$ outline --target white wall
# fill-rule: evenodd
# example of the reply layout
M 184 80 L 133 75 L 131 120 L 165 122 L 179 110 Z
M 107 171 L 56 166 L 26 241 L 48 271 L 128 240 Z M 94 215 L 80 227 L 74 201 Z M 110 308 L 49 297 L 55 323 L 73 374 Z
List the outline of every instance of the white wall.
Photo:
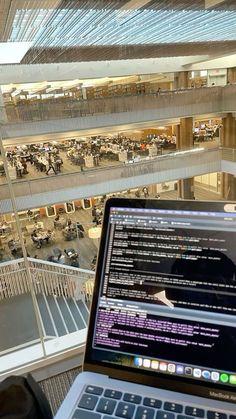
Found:
M 196 181 L 202 184 L 202 186 L 206 186 L 212 189 L 218 190 L 216 189 L 218 188 L 217 181 L 217 173 L 209 173 L 199 176 L 195 177 L 195 181 Z
M 161 58 L 139 59 L 130 60 L 102 61 L 98 62 L 94 61 L 89 62 L 67 63 L 43 64 L 19 65 L 8 65 L 0 66 L 0 84 L 18 83 L 33 82 L 50 81 L 71 80 L 81 78 L 93 78 L 117 76 L 126 76 L 136 74 L 149 74 L 184 71 L 184 65 L 188 65 L 189 63 L 201 61 L 208 58 L 207 56 L 191 56 L 187 57 L 173 57 Z

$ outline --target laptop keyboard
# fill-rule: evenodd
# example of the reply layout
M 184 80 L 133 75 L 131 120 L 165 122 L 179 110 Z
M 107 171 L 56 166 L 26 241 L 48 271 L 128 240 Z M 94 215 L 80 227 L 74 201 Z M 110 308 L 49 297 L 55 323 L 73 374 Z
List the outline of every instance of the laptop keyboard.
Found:
M 116 419 L 120 418 L 133 419 L 191 419 L 195 418 L 214 419 L 236 419 L 236 415 L 228 415 L 219 411 L 207 410 L 192 406 L 185 406 L 181 404 L 147 397 L 143 397 L 139 395 L 131 393 L 122 393 L 121 391 L 89 385 L 85 389 L 80 399 L 72 419 Z

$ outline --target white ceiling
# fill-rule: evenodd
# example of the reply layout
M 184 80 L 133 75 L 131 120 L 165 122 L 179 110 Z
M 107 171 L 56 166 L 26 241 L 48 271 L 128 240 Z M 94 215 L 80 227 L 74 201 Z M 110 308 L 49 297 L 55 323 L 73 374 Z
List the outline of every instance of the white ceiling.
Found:
M 4 41 L 0 45 L 0 84 L 69 80 L 105 77 L 126 76 L 132 74 L 145 74 L 175 72 L 187 70 L 231 67 L 236 66 L 236 43 L 236 1 L 230 0 L 157 0 L 88 0 L 84 1 L 70 0 L 0 0 L 0 42 Z M 8 63 L 19 63 L 23 65 L 1 65 Z M 15 54 L 9 54 L 12 48 Z M 24 51 L 18 46 L 25 47 Z M 8 54 L 3 53 L 3 48 Z

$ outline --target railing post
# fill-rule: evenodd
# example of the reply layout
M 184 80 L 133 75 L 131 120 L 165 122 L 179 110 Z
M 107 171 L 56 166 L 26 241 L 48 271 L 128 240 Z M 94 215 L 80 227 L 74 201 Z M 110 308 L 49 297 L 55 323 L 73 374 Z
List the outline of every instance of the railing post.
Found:
M 23 254 L 24 261 L 27 275 L 29 281 L 29 285 L 32 298 L 33 305 L 35 313 L 36 319 L 39 335 L 41 341 L 43 353 L 44 357 L 46 357 L 46 351 L 45 347 L 43 331 L 38 309 L 37 301 L 34 288 L 32 274 L 31 276 L 31 271 L 24 242 L 22 235 L 19 217 L 18 214 L 16 201 L 12 184 L 8 169 L 7 161 L 3 145 L 2 136 L 2 129 L 0 124 L 0 150 L 2 157 L 4 165 L 6 176 L 7 181 L 9 189 L 10 197 L 15 218 L 16 222 L 16 227 L 20 242 Z

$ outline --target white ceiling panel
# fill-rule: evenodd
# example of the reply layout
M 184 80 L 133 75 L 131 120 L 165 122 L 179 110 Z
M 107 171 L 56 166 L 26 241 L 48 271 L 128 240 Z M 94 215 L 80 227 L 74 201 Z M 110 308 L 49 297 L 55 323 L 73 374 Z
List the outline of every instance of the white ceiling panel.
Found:
M 8 42 L 6 43 L 0 43 L 0 64 L 13 64 L 20 63 L 22 59 L 33 43 L 29 42 Z

